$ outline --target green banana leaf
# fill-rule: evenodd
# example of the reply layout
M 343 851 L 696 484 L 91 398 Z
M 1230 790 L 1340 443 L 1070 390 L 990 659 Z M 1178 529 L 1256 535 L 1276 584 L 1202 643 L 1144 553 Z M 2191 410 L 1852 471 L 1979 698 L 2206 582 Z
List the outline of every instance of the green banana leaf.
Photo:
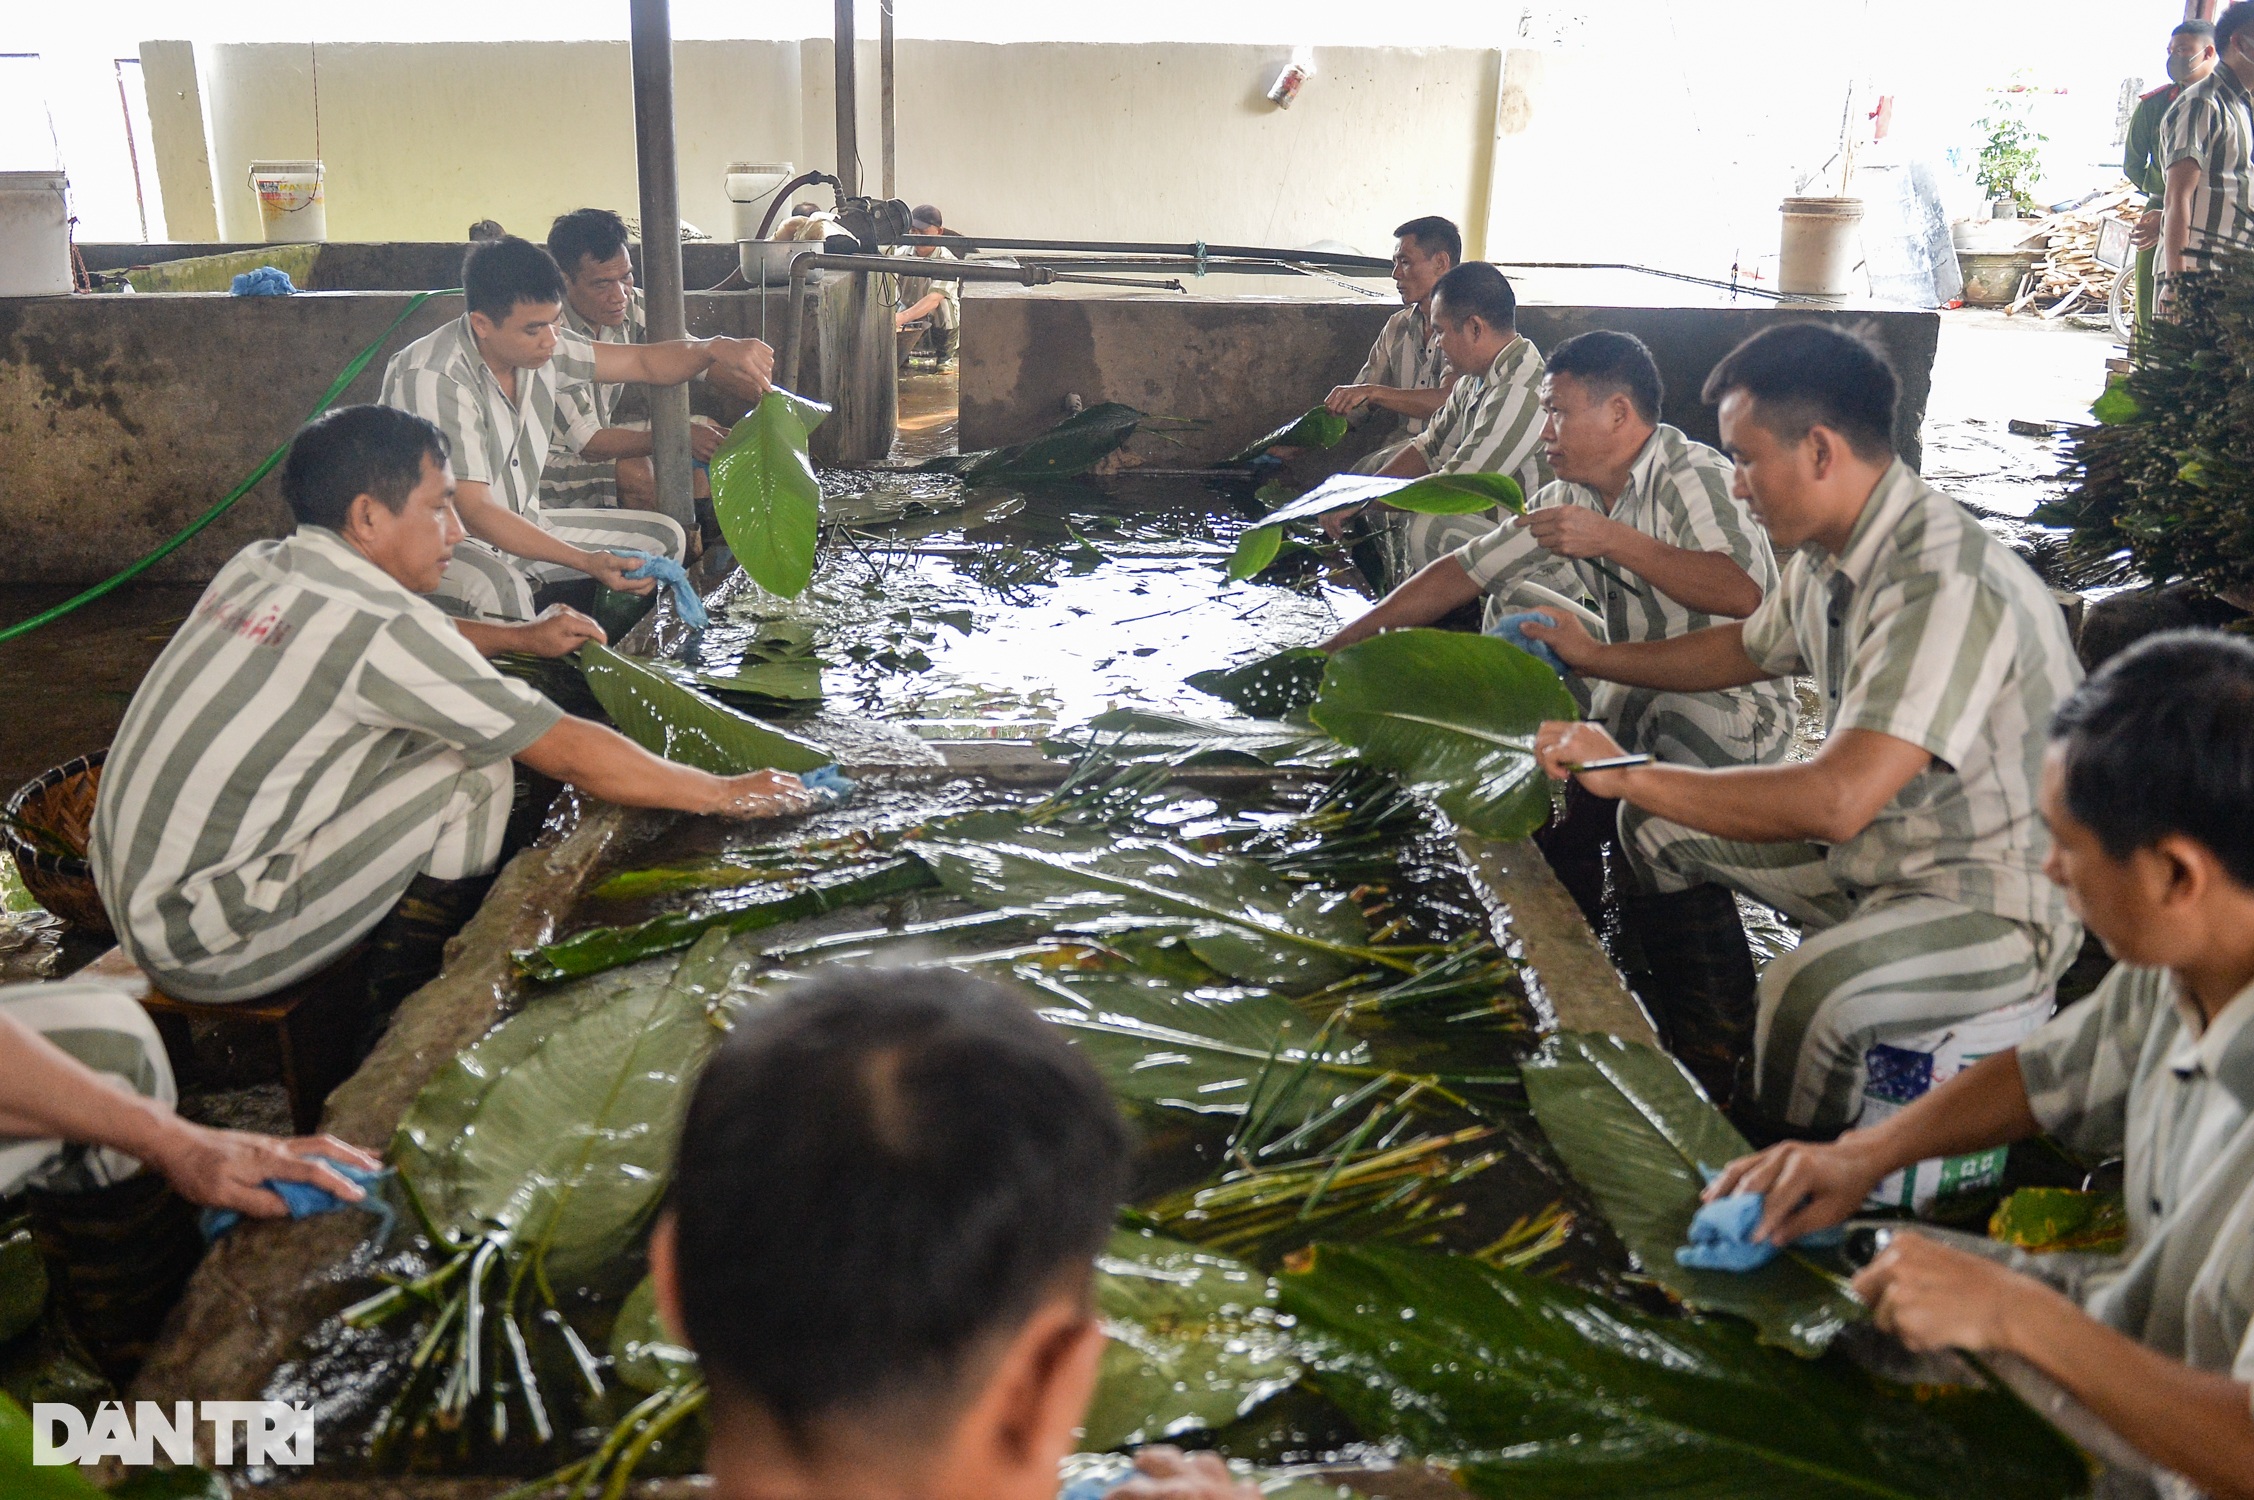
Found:
M 90 1483 L 75 1465 L 34 1465 L 33 1426 L 28 1413 L 5 1393 L 0 1393 L 0 1493 L 12 1500 L 96 1500 L 103 1493 Z
M 1341 474 L 1262 517 L 1259 524 L 1265 527 L 1312 519 L 1337 510 L 1379 501 L 1394 508 L 1421 514 L 1444 515 L 1475 514 L 1500 507 L 1515 514 L 1524 513 L 1525 495 L 1517 479 L 1501 474 L 1455 473 L 1430 475 L 1412 479 Z
M 889 859 L 882 862 L 798 881 L 780 882 L 754 896 L 708 912 L 669 912 L 638 924 L 589 928 L 553 943 L 515 952 L 512 956 L 521 973 L 543 984 L 598 974 L 636 960 L 686 948 L 710 935 L 752 931 L 928 887 L 934 882 L 927 865 L 916 859 Z
M 808 454 L 808 434 L 826 418 L 831 408 L 779 388 L 771 390 L 732 430 L 708 463 L 713 510 L 729 546 L 751 579 L 770 594 L 793 599 L 811 582 L 820 525 L 821 487 Z
M 822 663 L 811 658 L 781 661 L 747 661 L 734 672 L 727 674 L 701 672 L 691 673 L 691 679 L 698 687 L 725 695 L 739 695 L 782 703 L 819 701 L 824 695 L 821 673 Z
M 1231 465 L 1249 463 L 1279 446 L 1328 450 L 1342 441 L 1350 427 L 1346 417 L 1330 412 L 1324 405 L 1318 405 L 1289 420 L 1265 436 L 1256 440 L 1223 462 Z
M 1578 719 L 1580 709 L 1553 671 L 1516 646 L 1486 635 L 1422 629 L 1387 632 L 1334 654 L 1310 715 L 1317 725 L 1372 764 L 1393 772 L 1414 788 L 1432 794 L 1454 823 L 1474 833 L 1505 840 L 1526 837 L 1543 825 L 1551 806 L 1550 785 L 1531 753 L 1534 735 L 1542 721 Z
M 416 1096 L 394 1138 L 391 1156 L 430 1230 L 453 1247 L 498 1234 L 514 1260 L 530 1258 L 548 1286 L 581 1285 L 610 1269 L 626 1252 L 662 1194 L 689 1082 L 722 1035 L 718 1019 L 731 997 L 737 963 L 726 955 L 726 935 L 713 932 L 664 976 L 646 970 L 534 1002 L 457 1056 Z
M 1050 973 L 1020 964 L 1011 974 L 1032 995 L 1042 1018 L 1064 1030 L 1122 1100 L 1132 1105 L 1212 1116 L 1243 1116 L 1257 1099 L 1274 1105 L 1278 1120 L 1296 1126 L 1383 1071 L 1371 1066 L 1367 1046 L 1349 1038 L 1325 1041 L 1321 1027 L 1280 996 L 1257 990 L 1185 988 L 1145 971 Z M 1305 1083 L 1284 1096 L 1279 1080 L 1304 1075 Z
M 1596 1201 L 1645 1274 L 1694 1309 L 1738 1315 L 1753 1323 L 1764 1341 L 1810 1356 L 1821 1352 L 1847 1323 L 1861 1318 L 1863 1309 L 1841 1286 L 1790 1254 L 1750 1273 L 1687 1269 L 1676 1264 L 1673 1250 L 1685 1243 L 1704 1183 L 1702 1168 L 1716 1169 L 1751 1150 L 1744 1139 L 1707 1100 L 1673 1060 L 1653 1047 L 1608 1036 L 1560 1032 L 1522 1065 L 1522 1077 L 1534 1114 L 1559 1156 Z
M 1223 700 L 1246 715 L 1262 719 L 1276 719 L 1315 702 L 1329 658 L 1327 654 L 1311 646 L 1289 649 L 1235 668 L 1201 671 L 1186 678 L 1186 685 Z
M 722 776 L 762 769 L 802 772 L 832 763 L 834 757 L 818 746 L 717 703 L 650 666 L 590 640 L 579 649 L 578 660 L 589 687 L 619 730 L 651 752 Z
M 2086 1493 L 2089 1473 L 2079 1452 L 2008 1392 L 1960 1388 L 1904 1389 L 1866 1375 L 1839 1355 L 1812 1363 L 1762 1346 L 1742 1324 L 1655 1318 L 1558 1282 L 1455 1257 L 1388 1249 L 1325 1246 L 1305 1272 L 1280 1277 L 1281 1304 L 1311 1343 L 1312 1383 L 1346 1411 L 1366 1437 L 1445 1461 L 1473 1494 L 1511 1500 L 1572 1500 L 1640 1496 L 1745 1500 L 2057 1500 Z
M 1282 548 L 1284 538 L 1280 527 L 1261 526 L 1246 530 L 1240 537 L 1225 570 L 1226 576 L 1232 582 L 1246 581 L 1258 575 L 1275 562 Z
M 1351 901 L 1313 889 L 1297 891 L 1251 860 L 1193 852 L 1159 840 L 1123 837 L 1096 848 L 1037 829 L 1027 829 L 1005 841 L 917 840 L 907 846 L 953 895 L 991 909 L 1029 909 L 1057 922 L 1094 924 L 1113 930 L 1180 927 L 1191 950 L 1212 968 L 1248 983 L 1314 988 L 1379 966 L 1411 971 L 1411 961 L 1369 948 L 1368 923 Z
M 2030 1186 L 2016 1190 L 1995 1209 L 1988 1224 L 1989 1237 L 2038 1253 L 2073 1251 L 2117 1254 L 2124 1248 L 2129 1233 L 2125 1205 L 2119 1193 Z
M 1342 758 L 1330 738 L 1312 728 L 1275 720 L 1214 721 L 1133 709 L 1115 709 L 1096 716 L 1076 730 L 1060 733 L 1043 742 L 1048 753 L 1078 756 L 1094 748 L 1116 762 L 1159 761 L 1175 765 L 1326 766 Z
M 1120 1229 L 1097 1262 L 1096 1301 L 1108 1338 L 1082 1441 L 1091 1451 L 1171 1439 L 1188 1432 L 1223 1427 L 1299 1380 L 1296 1341 L 1276 1309 L 1275 1283 L 1248 1265 L 1157 1234 Z
M 653 1282 L 647 1277 L 638 1283 L 621 1306 L 613 1324 L 610 1345 L 614 1372 L 625 1385 L 648 1394 L 687 1385 L 701 1378 L 699 1359 L 695 1352 L 674 1340 L 664 1327 L 658 1314 Z
M 917 471 L 951 473 L 970 480 L 1029 480 L 1066 478 L 1085 473 L 1124 445 L 1133 435 L 1146 414 L 1119 403 L 1107 402 L 1086 408 L 1025 443 L 930 459 L 917 466 Z

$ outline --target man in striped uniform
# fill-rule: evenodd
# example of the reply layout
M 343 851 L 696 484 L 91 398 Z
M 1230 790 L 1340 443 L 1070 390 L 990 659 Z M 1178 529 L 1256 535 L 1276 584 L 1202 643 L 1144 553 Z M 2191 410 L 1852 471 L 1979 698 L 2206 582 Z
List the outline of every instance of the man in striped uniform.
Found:
M 1576 337 L 1553 351 L 1542 393 L 1544 452 L 1558 479 L 1534 494 L 1526 517 L 1512 518 L 1430 565 L 1326 644 L 1332 650 L 1385 630 L 1433 624 L 1485 592 L 1491 604 L 1577 617 L 1598 639 L 1657 642 L 1751 614 L 1778 585 L 1778 571 L 1767 536 L 1732 492 L 1729 459 L 1660 422 L 1662 379 L 1648 349 L 1631 335 L 1600 330 Z M 1712 768 L 1778 761 L 1790 744 L 1796 705 L 1789 683 L 1770 681 L 1688 693 L 1575 681 L 1576 695 L 1620 744 L 1674 763 Z M 1637 980 L 1668 1042 L 1712 1089 L 1725 1090 L 1752 1031 L 1750 996 L 1720 1008 L 1704 1002 L 1690 967 L 1670 963 Z M 1569 790 L 1567 815 L 1538 836 L 1544 853 L 1593 924 L 1604 923 L 1606 849 L 1617 829 L 1617 805 L 1577 784 Z M 1659 902 L 1629 894 L 1621 902 L 1622 923 L 1650 950 L 1676 949 L 1685 923 L 1713 929 L 1744 945 L 1733 896 L 1708 884 Z M 1491 618 L 1491 628 L 1526 617 Z
M 1927 486 L 1891 451 L 1897 381 L 1880 354 L 1852 334 L 1817 324 L 1787 324 L 1758 334 L 1721 362 L 1708 381 L 1741 494 L 1789 559 L 1780 585 L 1751 617 L 1656 643 L 1599 643 L 1574 622 L 1524 628 L 1582 674 L 1644 688 L 1699 692 L 1807 673 L 1821 691 L 1828 739 L 1810 762 L 1718 770 L 1662 765 L 1584 774 L 1589 791 L 1627 801 L 1621 831 L 1640 883 L 1662 893 L 1720 881 L 1800 922 L 1805 940 L 1760 977 L 1749 1105 L 1797 1132 L 1837 1132 L 1861 1113 L 1868 1053 L 1885 1045 L 1908 1049 L 1954 1026 L 2012 1008 L 2038 1025 L 2048 993 L 2079 947 L 2080 929 L 2041 869 L 2049 841 L 2034 808 L 2047 726 L 2080 677 L 2061 613 L 2034 572 L 1954 502 Z M 1595 724 L 1549 724 L 1537 736 L 1537 752 L 1553 777 L 1620 751 Z
M 452 620 L 428 602 L 464 533 L 453 509 L 446 437 L 433 423 L 387 407 L 349 407 L 321 417 L 297 436 L 282 481 L 299 528 L 285 540 L 253 542 L 221 571 L 138 688 L 103 770 L 89 856 L 122 949 L 169 996 L 219 1003 L 259 998 L 323 967 L 395 914 L 417 906 L 467 915 L 501 856 L 512 796 L 511 759 L 613 802 L 758 817 L 810 805 L 796 778 L 764 772 L 726 779 L 655 757 L 610 729 L 565 714 L 528 685 L 498 673 L 484 657 L 508 650 L 558 657 L 603 634 L 591 620 L 561 607 L 528 624 Z M 376 1017 L 415 986 L 397 973 L 369 975 Z M 434 942 L 390 967 L 437 966 Z
M 599 429 L 582 447 L 573 447 L 568 423 L 552 437 L 538 492 L 543 510 L 625 507 L 648 511 L 657 510 L 649 419 L 640 387 L 598 381 L 566 390 L 563 400 L 574 409 L 585 406 Z M 635 286 L 627 227 L 617 212 L 584 207 L 559 216 L 551 226 L 546 247 L 565 275 L 562 326 L 594 343 L 641 345 L 648 342 L 644 297 Z M 700 463 L 707 462 L 726 436 L 726 429 L 700 415 L 691 419 L 691 454 Z M 693 476 L 698 499 L 709 496 L 707 477 L 701 468 Z
M 545 509 L 537 498 L 551 442 L 560 432 L 583 453 L 601 429 L 586 393 L 595 381 L 678 385 L 709 369 L 725 371 L 744 390 L 765 391 L 772 373 L 772 350 L 756 340 L 713 339 L 641 344 L 596 343 L 561 325 L 565 279 L 544 248 L 512 237 L 472 245 L 464 261 L 465 316 L 402 349 L 386 366 L 381 401 L 434 422 L 448 437 L 456 470 L 455 505 L 469 534 L 434 594 L 450 612 L 510 620 L 530 619 L 540 587 L 586 575 L 617 591 L 648 593 L 655 580 L 627 578 L 641 562 L 610 549 L 628 548 L 682 561 L 688 549 L 683 527 L 661 513 L 612 509 Z
M 1440 279 L 1462 262 L 1461 236 L 1456 226 L 1443 216 L 1424 216 L 1397 227 L 1392 277 L 1404 306 L 1385 322 L 1354 382 L 1334 388 L 1324 402 L 1330 412 L 1351 417 L 1382 411 L 1397 416 L 1402 436 L 1381 444 L 1356 465 L 1353 472 L 1380 474 L 1423 429 L 1445 399 L 1454 380 L 1431 309 L 1433 291 Z
M 1540 387 L 1544 374 L 1543 356 L 1516 329 L 1516 299 L 1508 280 L 1491 265 L 1474 261 L 1451 270 L 1435 285 L 1433 306 L 1443 351 L 1458 376 L 1424 430 L 1379 471 L 1389 477 L 1414 478 L 1433 473 L 1496 473 L 1515 477 L 1529 496 L 1551 477 L 1541 451 Z M 1390 583 L 1403 580 L 1494 527 L 1504 517 L 1495 510 L 1460 516 L 1434 516 L 1395 511 L 1378 503 L 1370 509 L 1387 524 Z M 1328 526 L 1341 523 L 1344 515 L 1325 519 Z
M 2162 270 L 2166 278 L 2209 268 L 2212 259 L 2225 248 L 2254 249 L 2254 95 L 2254 5 L 2239 0 L 2215 24 L 2214 42 L 2218 63 L 2206 77 L 2186 87 L 2163 118 L 2158 163 L 2166 175 L 2161 245 Z M 2170 295 L 2164 284 L 2158 298 L 2164 306 Z

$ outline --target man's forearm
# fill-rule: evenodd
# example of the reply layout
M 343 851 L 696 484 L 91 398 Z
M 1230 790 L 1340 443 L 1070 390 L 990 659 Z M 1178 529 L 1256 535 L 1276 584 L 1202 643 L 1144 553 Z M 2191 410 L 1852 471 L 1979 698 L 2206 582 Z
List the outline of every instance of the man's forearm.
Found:
M 1480 596 L 1482 591 L 1454 557 L 1438 558 L 1325 643 L 1324 649 L 1337 650 L 1385 631 L 1429 625 Z
M 711 340 L 686 339 L 636 344 L 595 343 L 596 380 L 605 383 L 635 383 L 664 386 L 679 385 L 710 369 L 716 353 Z
M 464 527 L 470 534 L 510 554 L 528 560 L 554 563 L 584 571 L 586 553 L 487 497 L 468 495 L 458 486 L 455 503 Z
M 2200 177 L 2200 168 L 2189 159 L 2170 165 L 2165 178 L 2165 201 L 2161 250 L 2163 270 L 2171 277 L 2183 273 L 2190 232 L 2191 205 Z
M 1923 1161 L 1978 1152 L 2030 1139 L 2042 1128 L 2031 1110 L 2015 1048 L 1986 1057 L 1925 1094 L 1879 1125 L 1842 1136 L 1839 1144 L 1860 1151 L 1877 1178 Z
M 609 461 L 621 458 L 646 457 L 654 452 L 654 442 L 650 428 L 603 428 L 592 436 L 580 451 L 580 458 L 591 461 Z
M 1401 450 L 1380 472 L 1381 477 L 1418 478 L 1433 472 L 1422 451 L 1413 443 Z
M 145 1161 L 154 1153 L 157 1143 L 178 1118 L 152 1100 L 117 1087 L 35 1031 L 8 1017 L 0 1020 L 0 1135 L 29 1139 L 48 1138 L 111 1147 Z
M 707 812 L 719 807 L 726 797 L 726 779 L 652 754 L 614 730 L 581 718 L 565 717 L 516 757 L 527 766 L 597 797 L 626 806 L 660 808 L 691 812 Z
M 1683 692 L 1714 691 L 1766 681 L 1772 676 L 1744 654 L 1742 624 L 1729 623 L 1661 640 L 1600 645 L 1587 661 L 1575 667 L 1581 674 L 1627 685 Z
M 1634 528 L 1624 528 L 1629 533 L 1611 555 L 1614 562 L 1650 582 L 1654 588 L 1692 611 L 1733 619 L 1745 619 L 1759 607 L 1763 596 L 1757 584 L 1734 559 L 1724 553 L 1686 549 L 1671 545 Z
M 1414 419 L 1429 418 L 1446 400 L 1449 393 L 1446 388 L 1412 388 L 1380 387 L 1372 392 L 1368 404 Z

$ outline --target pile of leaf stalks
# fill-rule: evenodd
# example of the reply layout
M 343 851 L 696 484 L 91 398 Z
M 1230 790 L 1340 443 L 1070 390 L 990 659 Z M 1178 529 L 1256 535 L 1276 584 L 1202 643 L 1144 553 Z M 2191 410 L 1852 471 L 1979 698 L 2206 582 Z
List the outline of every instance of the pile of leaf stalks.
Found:
M 640 1275 L 649 1218 L 662 1191 L 681 1091 L 729 1025 L 788 999 L 793 978 L 826 961 L 951 965 L 1013 983 L 1097 1065 L 1140 1127 L 1144 1152 L 1136 1198 L 1099 1269 L 1099 1300 L 1114 1340 L 1085 1438 L 1091 1451 L 1182 1438 L 1261 1464 L 1377 1449 L 1432 1458 L 1478 1494 L 1604 1495 L 1727 1482 L 1729 1493 L 2050 1496 L 2079 1492 L 2080 1458 L 2006 1394 L 1963 1387 L 1911 1394 L 1817 1350 L 1840 1323 L 1836 1285 L 1808 1267 L 1711 1293 L 1743 1317 L 1687 1318 L 1622 1274 L 1628 1262 L 1565 1168 L 1600 1160 L 1595 1201 L 1650 1267 L 1649 1236 L 1677 1236 L 1698 1182 L 1693 1154 L 1743 1145 L 1659 1054 L 1608 1041 L 1537 1038 L 1523 987 L 1425 804 L 1384 773 L 1352 764 L 1244 794 L 1219 793 L 1171 768 L 1095 756 L 1038 803 L 999 794 L 925 813 L 875 797 L 854 815 L 809 820 L 799 840 L 614 871 L 593 889 L 564 942 L 520 956 L 530 974 L 568 973 L 458 1059 L 416 1101 L 391 1152 L 427 1244 L 390 1262 L 389 1285 L 344 1314 L 363 1339 L 388 1329 L 387 1384 L 365 1450 L 372 1467 L 550 1473 L 517 1493 L 620 1497 L 635 1475 L 694 1468 L 705 1392 L 693 1355 L 667 1341 Z M 882 872 L 884 891 L 807 905 L 795 899 Z M 1656 1184 L 1653 1212 L 1623 1216 L 1618 1197 Z M 1708 1294 L 1668 1280 L 1668 1293 L 1698 1307 Z
M 2092 409 L 2099 422 L 2070 433 L 2065 471 L 2070 491 L 2032 513 L 2038 524 L 2067 528 L 2065 577 L 2080 587 L 2140 578 L 2156 586 L 2187 582 L 2243 608 L 2254 603 L 2254 255 L 2235 251 L 2217 268 L 2181 278 L 2172 319 L 2156 319 L 2137 344 L 2134 368 L 2114 382 Z

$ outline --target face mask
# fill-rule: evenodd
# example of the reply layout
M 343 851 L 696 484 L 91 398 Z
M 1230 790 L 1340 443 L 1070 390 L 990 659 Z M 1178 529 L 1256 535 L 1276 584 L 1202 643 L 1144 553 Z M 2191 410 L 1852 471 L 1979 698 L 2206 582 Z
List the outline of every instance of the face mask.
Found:
M 2166 61 L 2166 74 L 2173 82 L 2180 85 L 2186 83 L 2191 75 L 2191 64 L 2189 60 L 2171 52 Z

